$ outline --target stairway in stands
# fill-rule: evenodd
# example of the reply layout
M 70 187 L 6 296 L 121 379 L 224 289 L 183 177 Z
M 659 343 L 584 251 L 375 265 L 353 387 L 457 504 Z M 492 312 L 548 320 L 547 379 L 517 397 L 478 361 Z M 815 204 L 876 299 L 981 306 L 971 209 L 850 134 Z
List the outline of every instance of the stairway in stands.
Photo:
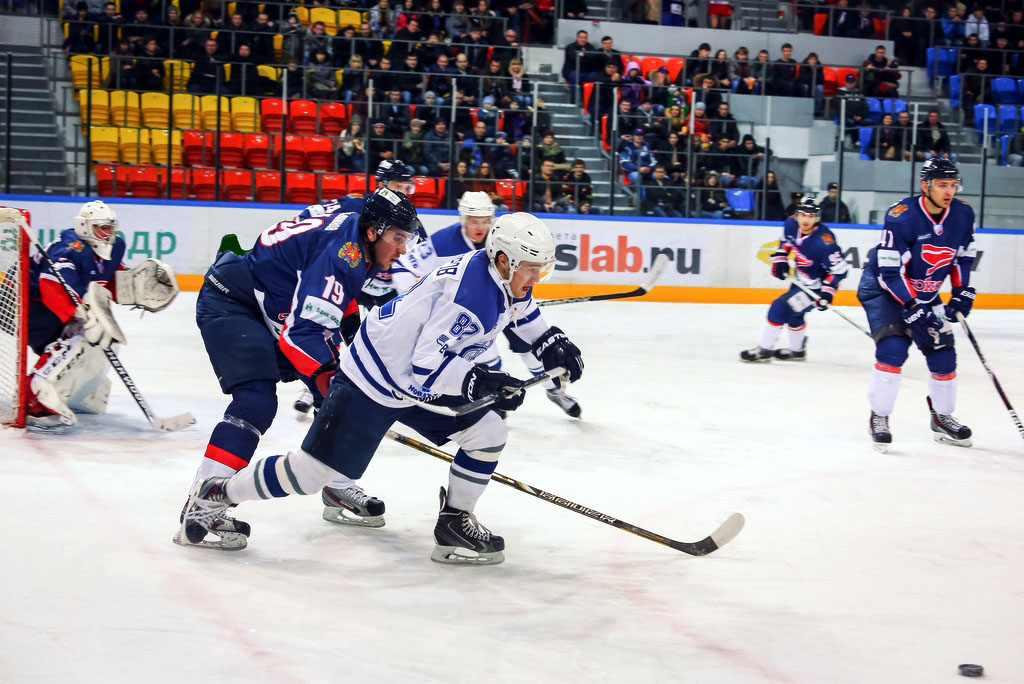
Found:
M 64 139 L 57 126 L 54 103 L 45 69 L 42 48 L 35 46 L 0 44 L 0 141 L 6 142 L 6 111 L 5 98 L 9 78 L 12 86 L 11 129 L 12 140 L 10 189 L 13 194 L 68 194 L 70 190 L 65 159 Z M 6 72 L 6 55 L 9 51 L 13 58 L 12 75 Z

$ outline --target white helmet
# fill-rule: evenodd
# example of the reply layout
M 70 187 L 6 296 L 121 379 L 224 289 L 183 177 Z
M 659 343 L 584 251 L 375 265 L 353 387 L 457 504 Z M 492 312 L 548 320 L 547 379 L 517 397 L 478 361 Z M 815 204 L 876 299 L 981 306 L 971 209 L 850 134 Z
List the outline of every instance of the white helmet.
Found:
M 105 260 L 110 258 L 115 240 L 118 224 L 115 212 L 103 202 L 99 200 L 87 202 L 82 206 L 74 220 L 74 228 L 77 235 L 88 244 L 99 258 Z
M 510 267 L 509 279 L 522 262 L 536 262 L 548 265 L 541 279 L 548 276 L 555 259 L 555 242 L 549 230 L 543 222 L 531 214 L 522 212 L 503 215 L 496 221 L 487 238 L 486 245 L 487 254 L 491 261 L 496 261 L 498 253 L 504 253 L 508 258 Z
M 486 192 L 465 192 L 460 199 L 458 206 L 458 211 L 461 217 L 474 216 L 493 217 L 495 214 L 495 206 Z

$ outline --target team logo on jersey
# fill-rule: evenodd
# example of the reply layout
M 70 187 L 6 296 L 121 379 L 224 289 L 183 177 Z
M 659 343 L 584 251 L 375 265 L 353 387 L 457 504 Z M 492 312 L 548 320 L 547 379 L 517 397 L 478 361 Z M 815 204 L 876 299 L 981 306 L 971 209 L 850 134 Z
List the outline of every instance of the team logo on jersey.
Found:
M 82 252 L 84 248 L 84 243 L 79 240 L 75 240 L 67 245 L 68 249 L 78 252 Z
M 929 276 L 938 270 L 952 263 L 956 253 L 955 250 L 949 247 L 943 247 L 926 244 L 922 246 L 921 253 L 921 259 L 930 266 L 925 275 Z
M 350 267 L 354 268 L 360 263 L 362 256 L 359 246 L 352 242 L 346 242 L 339 250 L 338 257 L 347 263 Z
M 888 216 L 892 218 L 897 218 L 908 210 L 908 206 L 905 204 L 898 204 L 890 209 L 888 212 Z
M 821 237 L 822 242 L 827 245 L 834 244 L 834 239 L 831 234 L 827 233 L 823 233 Z
M 795 261 L 798 268 L 805 268 L 813 266 L 814 262 L 799 252 L 796 252 Z

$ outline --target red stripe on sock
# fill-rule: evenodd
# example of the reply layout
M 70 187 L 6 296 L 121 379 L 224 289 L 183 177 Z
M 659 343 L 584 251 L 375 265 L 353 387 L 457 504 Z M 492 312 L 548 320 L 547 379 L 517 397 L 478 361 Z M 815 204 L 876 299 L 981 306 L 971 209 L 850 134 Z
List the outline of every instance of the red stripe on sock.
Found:
M 954 371 L 948 374 L 940 374 L 932 373 L 931 376 L 934 379 L 940 381 L 948 381 L 956 378 L 956 371 Z
M 236 471 L 243 469 L 248 465 L 247 461 L 223 449 L 212 444 L 209 444 L 205 453 L 204 457 L 222 464 Z
M 878 371 L 900 374 L 902 369 L 899 367 L 888 365 L 880 362 L 876 362 L 875 367 Z

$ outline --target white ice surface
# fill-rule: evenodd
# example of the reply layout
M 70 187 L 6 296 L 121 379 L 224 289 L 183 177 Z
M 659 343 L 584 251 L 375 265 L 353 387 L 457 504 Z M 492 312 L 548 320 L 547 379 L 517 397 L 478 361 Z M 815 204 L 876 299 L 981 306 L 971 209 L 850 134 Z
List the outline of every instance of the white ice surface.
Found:
M 887 456 L 872 451 L 867 433 L 866 383 L 872 360 L 871 342 L 832 313 L 811 313 L 808 363 L 741 365 L 737 353 L 756 342 L 766 307 L 620 303 L 584 304 L 548 310 L 548 320 L 564 328 L 585 352 L 586 376 L 571 389 L 583 405 L 583 422 L 567 419 L 538 390 L 510 420 L 510 439 L 498 471 L 672 538 L 697 541 L 735 510 L 747 516 L 746 530 L 711 557 L 693 558 L 494 483 L 476 508 L 482 522 L 507 538 L 506 563 L 488 568 L 453 568 L 429 562 L 439 486 L 447 482 L 446 464 L 393 442 L 384 442 L 362 483 L 387 503 L 387 527 L 375 530 L 342 528 L 321 520 L 319 496 L 242 504 L 236 513 L 254 527 L 248 550 L 232 553 L 177 547 L 170 540 L 197 463 L 224 405 L 192 317 L 195 296 L 183 294 L 170 310 L 156 315 L 119 314 L 130 341 L 122 359 L 158 415 L 193 411 L 199 425 L 173 435 L 152 431 L 117 380 L 110 411 L 59 437 L 0 430 L 0 681 L 7 682 L 783 682 L 959 682 L 958 663 L 982 663 L 988 682 L 1024 682 L 1024 444 L 967 341 L 959 332 L 959 417 L 976 432 L 971 450 L 937 444 L 931 438 L 924 401 L 928 376 L 921 355 L 911 352 L 892 425 L 895 443 Z M 977 311 L 969 319 L 1003 385 L 1024 409 L 1024 311 Z M 283 453 L 299 444 L 307 426 L 292 417 L 295 384 L 280 386 L 281 410 L 256 454 Z M 523 374 L 514 356 L 506 365 Z

